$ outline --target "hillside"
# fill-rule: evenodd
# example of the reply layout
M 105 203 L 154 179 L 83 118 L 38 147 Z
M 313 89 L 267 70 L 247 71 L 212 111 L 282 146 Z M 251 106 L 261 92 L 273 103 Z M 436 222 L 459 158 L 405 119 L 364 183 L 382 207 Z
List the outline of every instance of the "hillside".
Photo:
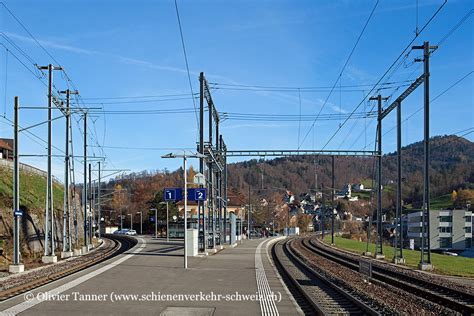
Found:
M 256 193 L 266 196 L 271 194 L 269 189 L 286 188 L 297 195 L 314 189 L 317 175 L 317 188 L 329 190 L 331 183 L 331 162 L 330 157 L 311 158 L 297 157 L 291 158 L 280 158 L 269 160 L 253 160 L 231 164 L 229 168 L 229 186 L 246 194 L 249 185 L 255 189 L 266 189 Z M 444 195 L 460 188 L 472 187 L 474 183 L 474 144 L 466 139 L 455 136 L 439 136 L 431 139 L 431 195 L 435 197 Z M 422 200 L 423 178 L 423 142 L 417 142 L 402 148 L 403 182 L 403 198 L 408 203 L 418 203 Z M 335 157 L 335 177 L 336 189 L 347 183 L 356 183 L 361 182 L 370 187 L 372 182 L 374 163 L 374 158 L 348 157 Z M 396 152 L 384 155 L 382 164 L 383 184 L 388 185 L 396 181 Z M 390 197 L 394 194 L 387 194 L 387 199 L 384 204 L 391 204 Z
M 293 157 L 264 160 L 253 160 L 229 164 L 229 197 L 233 203 L 241 204 L 245 202 L 248 196 L 248 189 L 250 184 L 252 199 L 263 198 L 280 203 L 285 189 L 291 191 L 297 196 L 301 193 L 314 189 L 317 175 L 317 188 L 329 193 L 331 183 L 331 162 L 330 157 L 320 157 L 315 159 L 310 157 Z M 431 195 L 435 203 L 438 197 L 442 200 L 454 190 L 462 188 L 472 188 L 474 184 L 474 144 L 468 140 L 454 136 L 439 136 L 431 139 Z M 129 194 L 125 202 L 127 208 L 134 212 L 149 207 L 155 192 L 160 192 L 165 186 L 180 186 L 182 182 L 182 169 L 172 172 L 162 171 L 134 173 L 110 181 L 105 185 L 109 190 L 119 183 Z M 422 200 L 423 178 L 423 142 L 417 142 L 403 148 L 403 198 L 406 204 L 418 205 Z M 361 182 L 369 188 L 372 184 L 374 158 L 350 157 L 336 157 L 336 189 L 341 188 L 344 184 Z M 396 153 L 390 153 L 383 156 L 383 182 L 385 187 L 383 199 L 384 207 L 394 206 L 395 191 L 393 187 L 396 180 Z M 103 208 L 114 209 L 114 205 L 110 204 Z
M 20 237 L 22 244 L 22 252 L 26 254 L 40 253 L 42 251 L 44 234 L 44 219 L 46 180 L 45 176 L 36 172 L 29 172 L 20 168 L 20 209 L 22 209 L 24 214 L 21 219 L 21 233 Z M 11 247 L 10 243 L 13 230 L 13 217 L 12 213 L 13 195 L 12 170 L 5 166 L 0 166 L 0 240 L 4 240 L 4 248 L 6 256 L 10 256 Z M 53 183 L 53 194 L 55 214 L 55 232 L 56 240 L 60 241 L 62 234 L 63 185 L 55 181 Z M 82 219 L 80 211 L 78 215 Z

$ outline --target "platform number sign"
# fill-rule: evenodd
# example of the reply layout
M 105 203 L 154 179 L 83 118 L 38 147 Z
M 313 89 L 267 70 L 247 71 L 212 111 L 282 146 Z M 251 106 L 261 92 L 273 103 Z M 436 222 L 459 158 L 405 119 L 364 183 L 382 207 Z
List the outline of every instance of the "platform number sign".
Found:
M 164 198 L 166 201 L 170 201 L 175 200 L 175 197 L 176 193 L 174 189 L 165 189 L 164 192 Z
M 188 199 L 192 201 L 205 201 L 206 199 L 206 189 L 204 188 L 192 188 L 188 189 Z
M 182 200 L 182 189 L 180 188 L 165 188 L 163 193 L 165 202 L 166 201 L 178 201 Z

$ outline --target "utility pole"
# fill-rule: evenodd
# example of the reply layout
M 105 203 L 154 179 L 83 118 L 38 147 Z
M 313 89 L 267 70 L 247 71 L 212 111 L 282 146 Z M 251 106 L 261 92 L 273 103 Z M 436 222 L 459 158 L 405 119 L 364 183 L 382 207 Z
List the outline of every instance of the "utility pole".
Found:
M 66 103 L 65 116 L 66 120 L 65 131 L 65 163 L 64 186 L 64 193 L 63 226 L 63 251 L 60 256 L 63 258 L 71 257 L 73 255 L 72 250 L 72 243 L 70 221 L 71 221 L 70 214 L 70 195 L 69 180 L 70 158 L 70 134 L 71 126 L 70 97 L 71 94 L 79 94 L 79 91 L 72 91 L 68 89 L 67 90 L 58 92 L 61 94 L 66 94 Z
M 215 247 L 215 216 L 214 193 L 214 184 L 215 184 L 214 180 L 213 163 L 211 158 L 208 163 L 208 177 L 209 179 L 208 184 L 209 188 L 208 211 L 208 217 L 209 219 L 208 228 L 212 237 L 211 242 L 212 249 L 216 248 Z M 209 127 L 208 134 L 209 138 L 208 140 L 210 149 L 212 148 L 213 138 L 213 108 L 212 104 L 209 104 L 209 123 L 208 121 Z
M 217 242 L 216 243 L 217 245 L 221 245 L 221 204 L 221 173 L 219 169 L 220 168 L 216 168 L 216 172 L 215 177 L 216 181 L 215 185 L 216 207 L 217 215 L 215 220 L 216 224 L 214 225 L 218 226 L 215 229 L 217 235 L 218 233 L 219 238 L 217 238 Z M 216 120 L 215 124 L 216 124 L 215 146 L 217 154 L 217 156 L 220 156 L 219 131 L 219 120 Z
M 199 127 L 200 129 L 199 148 L 198 152 L 204 156 L 204 75 L 202 71 L 199 76 L 200 88 L 200 108 L 199 117 L 200 123 Z M 201 251 L 205 251 L 207 241 L 205 237 L 205 206 L 203 201 L 198 201 L 198 230 L 200 249 Z M 199 172 L 204 175 L 204 158 L 200 157 L 199 160 Z M 203 184 L 198 187 L 203 188 Z M 168 237 L 168 230 L 167 232 L 167 239 Z
M 250 219 L 251 209 L 251 188 L 249 183 L 248 200 L 248 225 L 247 229 L 248 237 L 249 241 L 251 238 L 250 227 L 250 223 L 251 217 Z
M 43 66 L 37 67 L 41 70 L 48 70 L 48 142 L 47 177 L 47 183 L 45 219 L 45 232 L 44 255 L 42 258 L 42 263 L 52 263 L 57 262 L 57 258 L 55 255 L 54 212 L 53 197 L 52 163 L 52 117 L 53 95 L 53 70 L 62 70 L 62 67 L 58 67 L 50 64 L 47 66 Z
M 431 263 L 430 234 L 430 175 L 429 171 L 430 163 L 430 151 L 429 136 L 430 138 L 429 125 L 430 108 L 429 99 L 429 79 L 430 75 L 429 66 L 429 58 L 432 49 L 437 49 L 437 46 L 430 46 L 428 40 L 421 46 L 413 46 L 412 49 L 423 49 L 424 55 L 423 63 L 424 61 L 424 196 L 422 218 L 421 254 L 421 259 L 418 267 L 422 270 L 431 270 L 433 267 Z M 427 248 L 425 253 L 425 247 Z
M 65 139 L 65 160 L 64 171 L 65 169 L 64 178 L 64 184 L 63 207 L 63 249 L 61 254 L 61 258 L 66 258 L 72 256 L 70 241 L 70 231 L 68 226 L 69 220 L 69 156 L 69 131 L 70 109 L 70 105 L 69 96 L 70 98 L 69 89 L 66 92 L 66 110 L 65 116 L 66 120 Z
M 224 184 L 223 182 L 224 190 L 223 194 L 224 196 L 224 222 L 223 226 L 224 234 L 224 243 L 226 243 L 227 233 L 227 205 L 228 201 L 227 190 L 227 182 L 228 178 L 227 169 L 227 156 L 226 151 L 227 153 L 227 148 L 223 140 L 222 135 L 220 136 L 221 140 L 221 147 L 223 151 L 224 157 Z M 229 243 L 230 245 L 230 241 L 229 239 Z
M 84 235 L 84 245 L 82 251 L 83 254 L 87 253 L 89 249 L 88 250 L 88 245 L 87 222 L 87 168 L 87 112 L 85 112 L 83 118 L 84 127 L 84 131 L 83 150 L 84 150 L 83 157 L 83 173 L 84 177 L 83 182 L 83 205 Z
M 187 192 L 187 158 L 185 154 L 183 156 L 184 180 L 184 269 L 187 269 L 187 255 L 188 251 L 187 246 L 188 241 L 187 238 L 187 203 L 188 199 Z
M 93 228 L 92 230 L 93 222 L 93 214 L 92 191 L 92 167 L 90 163 L 89 164 L 89 170 L 88 168 L 89 176 L 89 192 L 88 196 L 89 204 L 89 242 L 92 248 L 93 245 L 92 243 L 93 233 Z
M 322 183 L 321 188 L 322 198 L 321 215 L 321 238 L 324 242 L 324 237 L 325 233 L 324 228 L 324 220 L 326 208 L 325 205 L 325 196 L 323 191 L 325 187 L 324 184 L 325 183 Z
M 66 92 L 66 109 L 65 116 L 66 120 L 65 139 L 65 162 L 64 171 L 65 169 L 64 178 L 64 185 L 63 208 L 63 249 L 61 254 L 61 258 L 66 258 L 72 256 L 71 250 L 70 237 L 70 227 L 68 226 L 69 220 L 69 131 L 70 109 L 70 105 L 69 96 L 70 98 L 69 89 Z
M 376 259 L 384 259 L 383 250 L 383 233 L 382 210 L 382 116 L 381 118 L 382 110 L 382 100 L 386 100 L 389 98 L 383 98 L 380 94 L 376 97 L 371 97 L 370 100 L 377 100 L 378 104 L 378 115 L 377 138 L 377 153 L 378 157 L 377 172 L 377 235 L 375 255 Z
M 98 207 L 97 205 L 98 211 L 98 237 L 100 240 L 101 236 L 101 225 L 102 221 L 101 216 L 101 163 L 102 162 L 98 161 L 98 198 Z
M 331 160 L 332 160 L 332 205 L 333 210 L 331 210 L 331 244 L 334 245 L 334 221 L 335 213 L 334 215 L 335 205 L 335 156 L 333 155 Z
M 73 204 L 73 215 L 74 235 L 74 248 L 78 247 L 78 241 L 79 235 L 78 237 L 77 214 L 76 195 L 75 184 L 74 159 L 70 160 L 70 162 L 71 167 L 70 172 L 72 183 L 72 192 L 73 198 L 72 196 Z M 68 127 L 70 138 L 70 142 L 71 156 L 74 157 L 74 149 L 72 143 L 72 127 L 71 120 L 69 120 L 69 127 Z
M 398 177 L 397 186 L 397 192 L 396 215 L 398 226 L 396 223 L 395 234 L 395 248 L 397 248 L 399 238 L 399 251 L 398 258 L 396 254 L 394 259 L 395 263 L 405 263 L 405 260 L 403 256 L 403 233 L 402 210 L 403 206 L 402 199 L 402 173 L 401 150 L 401 123 L 401 102 L 398 103 L 397 110 L 397 179 Z
M 14 102 L 14 134 L 13 155 L 14 163 L 13 182 L 13 217 L 14 221 L 13 240 L 14 244 L 13 259 L 12 265 L 9 266 L 9 273 L 19 273 L 24 271 L 24 265 L 20 263 L 20 219 L 22 214 L 19 205 L 19 142 L 18 138 L 19 136 L 18 132 L 19 128 L 19 97 L 15 95 Z

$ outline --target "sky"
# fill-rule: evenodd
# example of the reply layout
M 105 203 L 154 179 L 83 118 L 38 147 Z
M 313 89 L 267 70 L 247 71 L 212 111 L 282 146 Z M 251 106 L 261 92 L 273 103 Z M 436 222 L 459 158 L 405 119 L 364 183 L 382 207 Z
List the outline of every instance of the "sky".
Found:
M 376 94 L 372 88 L 381 78 L 385 88 L 379 93 L 390 97 L 387 106 L 423 71 L 422 63 L 413 61 L 423 56 L 421 50 L 410 50 L 386 77 L 382 76 L 441 5 L 445 0 L 379 0 L 305 1 L 301 0 L 249 1 L 177 0 L 178 8 L 192 88 L 191 92 L 174 1 L 116 0 L 51 1 L 15 0 L 0 4 L 0 112 L 0 137 L 12 138 L 13 98 L 19 96 L 21 106 L 42 107 L 47 105 L 47 78 L 36 70 L 34 65 L 60 64 L 65 70 L 67 77 L 60 71 L 53 71 L 55 90 L 78 89 L 81 97 L 78 105 L 91 108 L 88 132 L 89 156 L 106 157 L 104 169 L 157 170 L 178 168 L 182 162 L 175 159 L 162 159 L 161 155 L 185 149 L 192 153 L 198 139 L 197 117 L 193 109 L 200 104 L 190 96 L 199 92 L 198 74 L 202 71 L 210 84 L 215 105 L 223 118 L 225 113 L 265 114 L 296 118 L 292 121 L 248 120 L 224 119 L 220 128 L 229 150 L 248 149 L 331 149 L 373 150 L 376 126 L 375 117 L 345 120 L 349 113 L 376 110 L 376 103 L 367 99 Z M 419 45 L 428 40 L 431 45 L 442 44 L 430 57 L 431 135 L 456 134 L 474 140 L 473 91 L 473 2 L 469 0 L 449 0 L 412 44 Z M 403 124 L 402 139 L 404 145 L 423 139 L 423 111 L 416 112 L 423 104 L 423 89 L 422 85 L 403 102 L 402 113 Z M 46 157 L 26 157 L 33 154 L 46 155 L 47 125 L 41 125 L 20 134 L 20 151 L 23 162 L 45 169 Z M 55 176 L 62 180 L 64 168 L 63 160 L 65 120 L 61 118 L 53 122 L 53 168 Z M 396 150 L 395 115 L 394 110 L 383 122 L 383 153 Z M 46 121 L 47 109 L 20 109 L 20 125 L 24 127 Z M 82 155 L 82 124 L 80 113 L 73 116 L 73 142 L 75 155 Z M 178 110 L 186 113 L 139 113 L 135 111 Z M 82 158 L 75 159 L 77 177 L 82 177 Z M 314 120 L 318 114 L 335 120 Z M 310 92 L 307 87 L 329 87 Z M 133 111 L 118 114 L 110 111 Z M 53 117 L 61 115 L 56 109 Z M 265 89 L 256 87 L 278 87 Z

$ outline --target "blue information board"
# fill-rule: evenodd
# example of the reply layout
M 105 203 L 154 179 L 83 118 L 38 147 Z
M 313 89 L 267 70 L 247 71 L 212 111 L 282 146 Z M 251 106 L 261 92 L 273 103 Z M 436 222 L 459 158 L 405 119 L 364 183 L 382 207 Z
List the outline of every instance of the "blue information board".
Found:
M 14 216 L 23 216 L 23 211 L 19 210 L 15 210 L 17 211 L 14 211 Z
M 207 193 L 205 188 L 189 188 L 187 192 L 188 194 L 188 199 L 191 201 L 205 201 L 206 199 L 206 193 Z
M 183 196 L 182 195 L 182 189 L 180 188 L 165 188 L 164 191 L 163 195 L 164 197 L 164 201 L 178 201 L 182 200 Z

